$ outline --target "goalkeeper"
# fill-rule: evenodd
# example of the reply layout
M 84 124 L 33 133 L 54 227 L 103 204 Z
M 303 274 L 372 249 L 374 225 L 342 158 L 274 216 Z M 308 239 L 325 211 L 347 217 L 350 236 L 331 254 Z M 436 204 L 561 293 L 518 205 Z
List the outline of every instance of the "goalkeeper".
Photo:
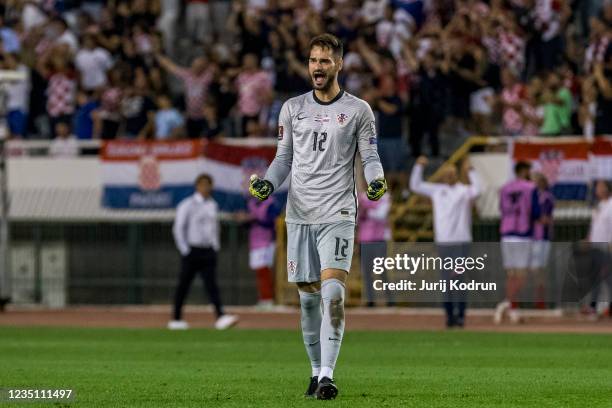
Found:
M 288 280 L 297 284 L 301 307 L 301 323 L 305 347 L 311 363 L 312 373 L 305 396 L 321 399 L 334 399 L 338 392 L 334 379 L 334 370 L 344 332 L 344 310 L 345 284 L 352 260 L 357 204 L 355 188 L 354 160 L 359 150 L 368 186 L 367 195 L 370 200 L 378 200 L 385 192 L 387 187 L 376 147 L 375 119 L 372 110 L 366 102 L 340 89 L 338 82 L 338 73 L 342 68 L 343 44 L 333 35 L 323 34 L 311 39 L 308 67 L 314 91 L 289 99 L 280 111 L 276 156 L 263 179 L 253 175 L 250 184 L 250 193 L 263 201 L 291 175 L 286 214 L 287 234 L 287 260 Z

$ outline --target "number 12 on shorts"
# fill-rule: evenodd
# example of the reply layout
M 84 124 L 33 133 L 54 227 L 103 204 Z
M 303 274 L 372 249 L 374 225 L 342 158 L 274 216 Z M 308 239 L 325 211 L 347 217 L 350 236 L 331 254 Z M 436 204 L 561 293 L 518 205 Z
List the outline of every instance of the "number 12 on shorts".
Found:
M 342 260 L 347 258 L 346 250 L 348 249 L 349 244 L 349 240 L 337 237 L 335 237 L 336 241 L 335 251 L 336 261 Z

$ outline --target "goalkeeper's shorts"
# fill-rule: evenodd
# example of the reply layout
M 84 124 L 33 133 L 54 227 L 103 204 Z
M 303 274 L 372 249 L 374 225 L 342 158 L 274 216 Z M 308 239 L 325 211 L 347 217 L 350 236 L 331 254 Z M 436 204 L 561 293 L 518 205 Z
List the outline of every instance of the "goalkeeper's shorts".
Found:
M 321 280 L 321 271 L 330 268 L 340 269 L 349 272 L 353 254 L 355 223 L 351 221 L 341 221 L 336 223 L 320 224 L 287 224 L 287 270 L 289 282 L 315 282 Z

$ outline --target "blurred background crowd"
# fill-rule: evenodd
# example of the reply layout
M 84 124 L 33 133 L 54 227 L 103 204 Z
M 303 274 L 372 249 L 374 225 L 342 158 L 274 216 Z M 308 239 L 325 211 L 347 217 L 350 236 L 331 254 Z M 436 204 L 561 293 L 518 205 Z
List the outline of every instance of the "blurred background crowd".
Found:
M 340 80 L 343 89 L 368 101 L 377 118 L 378 149 L 392 193 L 374 204 L 360 194 L 359 242 L 435 240 L 430 209 L 408 195 L 408 173 L 418 156 L 429 156 L 430 168 L 437 167 L 472 135 L 537 136 L 581 135 L 585 138 L 612 133 L 612 0 L 82 0 L 0 0 L 0 69 L 23 71 L 28 80 L 5 84 L 6 117 L 11 139 L 53 141 L 21 143 L 50 145 L 49 154 L 64 157 L 90 151 L 97 154 L 97 139 L 166 140 L 192 138 L 268 138 L 273 146 L 282 102 L 311 89 L 307 65 L 310 38 L 327 31 L 342 39 L 345 49 Z M 255 255 L 249 265 L 257 272 L 259 301 L 270 303 L 273 297 L 273 281 L 275 221 L 282 204 L 271 199 L 262 204 L 255 200 L 233 218 L 250 224 L 250 249 Z M 78 214 L 109 216 L 99 209 L 100 197 L 88 190 L 81 196 L 69 196 L 66 205 L 42 195 L 35 201 L 27 184 L 20 195 L 12 195 L 13 208 L 27 208 L 30 203 L 42 202 L 40 219 L 49 219 L 57 207 L 58 220 L 74 216 L 73 203 L 94 208 Z M 600 182 L 594 189 L 593 223 L 609 234 L 605 203 L 610 203 L 610 185 Z M 470 177 L 466 160 L 459 168 L 442 167 L 442 184 L 456 185 Z M 437 225 L 454 225 L 458 208 L 446 196 L 442 203 L 448 211 Z M 497 225 L 486 224 L 474 240 L 495 241 L 490 232 Z M 112 265 L 90 273 L 127 273 L 111 256 Z M 145 161 L 137 168 L 159 181 L 158 168 Z M 575 229 L 557 239 L 569 241 L 583 239 L 587 231 Z M 125 244 L 132 259 L 147 259 L 143 252 Z M 497 201 L 483 196 L 483 208 L 497 208 Z M 551 175 L 561 167 L 556 155 L 550 159 Z M 589 233 L 589 240 L 606 242 L 606 236 Z M 539 220 L 552 231 L 550 213 Z M 566 220 L 583 217 L 566 210 Z M 169 234 L 164 232 L 156 235 L 161 243 Z M 497 197 L 496 185 L 486 190 Z M 32 242 L 39 238 L 34 227 Z
M 29 80 L 9 86 L 8 117 L 12 138 L 66 139 L 263 137 L 274 136 L 278 113 L 284 99 L 310 90 L 306 61 L 310 37 L 327 30 L 344 40 L 345 50 L 342 87 L 368 101 L 378 117 L 379 151 L 388 172 L 405 170 L 408 156 L 440 156 L 440 132 L 455 138 L 469 134 L 538 135 L 582 134 L 586 137 L 612 132 L 612 0 L 209 0 L 5 0 L 0 7 L 0 67 L 25 71 Z M 65 142 L 58 150 L 70 153 L 71 147 Z

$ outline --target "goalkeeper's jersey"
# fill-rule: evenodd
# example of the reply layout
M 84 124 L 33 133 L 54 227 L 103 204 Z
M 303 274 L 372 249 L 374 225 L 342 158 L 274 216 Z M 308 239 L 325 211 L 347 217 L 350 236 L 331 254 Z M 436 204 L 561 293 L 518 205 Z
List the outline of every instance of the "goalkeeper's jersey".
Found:
M 357 150 L 360 154 L 367 183 L 374 179 L 384 177 L 382 166 L 377 152 L 377 144 L 375 118 L 369 105 L 364 101 L 342 90 L 331 102 L 323 102 L 317 99 L 313 91 L 290 99 L 284 103 L 279 118 L 277 154 L 265 176 L 277 189 L 289 174 L 291 175 L 286 214 L 286 222 L 296 224 L 321 224 L 356 219 L 357 205 L 354 165 Z

